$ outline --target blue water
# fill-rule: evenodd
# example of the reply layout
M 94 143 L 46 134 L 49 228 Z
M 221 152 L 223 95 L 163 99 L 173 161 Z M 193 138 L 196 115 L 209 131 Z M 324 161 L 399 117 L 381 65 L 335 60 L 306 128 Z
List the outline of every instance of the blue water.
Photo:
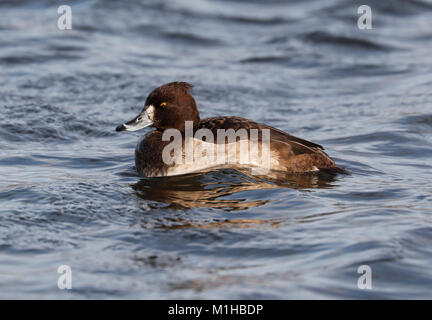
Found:
M 364 1 L 321 0 L 317 1 L 233 1 L 223 0 L 140 1 L 132 2 L 108 0 L 68 1 L 72 9 L 72 30 L 57 29 L 59 1 L 40 0 L 32 1 L 2 1 L 0 9 L 0 299 L 105 299 L 110 298 L 155 299 L 281 299 L 432 298 L 432 163 L 432 1 L 390 0 L 371 1 L 373 30 L 359 30 L 357 9 Z M 325 146 L 326 152 L 353 175 L 333 178 L 319 176 L 289 177 L 282 182 L 229 170 L 167 178 L 143 179 L 137 175 L 134 165 L 134 147 L 142 133 L 116 134 L 115 126 L 133 117 L 142 107 L 148 92 L 161 84 L 176 80 L 192 82 L 201 116 L 236 115 L 267 124 Z M 57 286 L 59 265 L 70 265 L 72 272 L 72 290 L 60 290 Z M 372 269 L 372 289 L 359 289 L 357 268 L 367 264 Z

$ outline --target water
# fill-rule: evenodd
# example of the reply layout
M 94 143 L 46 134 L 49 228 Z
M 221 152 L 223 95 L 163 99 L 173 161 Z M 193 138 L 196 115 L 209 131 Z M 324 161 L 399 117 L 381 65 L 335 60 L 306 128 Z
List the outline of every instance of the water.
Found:
M 39 0 L 35 1 L 2 1 L 0 12 L 0 298 L 50 298 L 67 299 L 90 298 L 205 298 L 285 299 L 306 298 L 432 298 L 432 215 L 432 94 L 432 1 L 382 0 L 372 2 L 373 30 L 357 29 L 357 8 L 365 2 L 333 0 L 307 1 L 160 1 L 121 2 L 112 0 L 68 1 L 72 8 L 73 30 L 60 31 L 57 27 L 59 1 Z M 351 170 L 352 176 L 288 177 L 283 181 L 253 177 L 231 170 L 169 178 L 141 179 L 134 168 L 134 147 L 142 133 L 116 134 L 115 126 L 137 115 L 148 93 L 157 86 L 174 80 L 190 81 L 202 116 L 237 115 L 270 125 L 323 145 L 339 165 Z M 57 267 L 68 264 L 72 269 L 72 290 L 57 289 Z M 372 290 L 357 288 L 359 265 L 368 265 L 372 270 Z

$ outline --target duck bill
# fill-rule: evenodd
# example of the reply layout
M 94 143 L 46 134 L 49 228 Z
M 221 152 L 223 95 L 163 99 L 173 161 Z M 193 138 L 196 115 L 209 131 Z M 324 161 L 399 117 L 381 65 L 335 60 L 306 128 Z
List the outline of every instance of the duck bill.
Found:
M 136 131 L 144 128 L 153 124 L 153 121 L 149 119 L 149 114 L 148 116 L 147 110 L 145 110 L 136 117 L 130 121 L 120 125 L 116 127 L 116 131 Z

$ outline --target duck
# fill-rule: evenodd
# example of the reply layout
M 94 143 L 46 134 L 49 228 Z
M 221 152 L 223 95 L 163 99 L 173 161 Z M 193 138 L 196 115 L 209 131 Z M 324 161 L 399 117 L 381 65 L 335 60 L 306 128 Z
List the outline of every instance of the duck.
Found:
M 218 116 L 201 119 L 195 100 L 191 93 L 193 85 L 182 81 L 177 81 L 164 84 L 154 89 L 147 97 L 142 111 L 133 119 L 116 127 L 116 131 L 136 131 L 150 126 L 154 129 L 145 134 L 136 145 L 135 154 L 135 165 L 139 175 L 146 177 L 156 177 L 171 176 L 215 170 L 222 168 L 241 169 L 251 169 L 257 174 L 264 174 L 269 171 L 283 172 L 289 174 L 308 174 L 320 172 L 325 172 L 334 175 L 341 173 L 348 174 L 347 170 L 336 165 L 334 160 L 327 155 L 321 145 L 294 136 L 271 126 L 240 117 L 234 116 Z M 234 138 L 229 140 L 233 134 Z

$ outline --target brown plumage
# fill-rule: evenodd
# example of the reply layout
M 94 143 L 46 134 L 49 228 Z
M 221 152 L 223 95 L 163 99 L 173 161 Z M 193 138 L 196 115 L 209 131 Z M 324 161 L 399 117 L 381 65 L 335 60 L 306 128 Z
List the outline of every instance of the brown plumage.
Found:
M 202 129 L 209 129 L 215 137 L 215 143 L 226 143 L 216 140 L 218 129 L 233 130 L 245 129 L 248 133 L 252 129 L 257 129 L 260 143 L 262 130 L 266 129 L 270 130 L 270 151 L 273 158 L 271 169 L 292 173 L 301 173 L 312 172 L 320 170 L 331 173 L 348 173 L 342 168 L 338 167 L 332 159 L 323 151 L 323 147 L 315 143 L 293 136 L 278 129 L 243 118 L 231 116 L 200 119 L 198 110 L 194 99 L 190 93 L 191 85 L 184 82 L 172 82 L 157 88 L 148 96 L 142 114 L 151 107 L 152 125 L 156 130 L 149 132 L 137 146 L 136 151 L 136 166 L 141 175 L 148 176 L 161 176 L 175 174 L 184 171 L 183 173 L 193 172 L 195 168 L 190 166 L 176 171 L 176 164 L 166 165 L 162 160 L 162 151 L 169 141 L 162 141 L 162 134 L 164 130 L 173 128 L 181 131 L 184 141 L 185 121 L 193 121 L 193 132 Z M 135 125 L 140 116 L 124 125 L 117 127 L 118 131 L 126 130 Z M 236 166 L 226 164 L 226 167 L 239 167 L 238 163 Z

